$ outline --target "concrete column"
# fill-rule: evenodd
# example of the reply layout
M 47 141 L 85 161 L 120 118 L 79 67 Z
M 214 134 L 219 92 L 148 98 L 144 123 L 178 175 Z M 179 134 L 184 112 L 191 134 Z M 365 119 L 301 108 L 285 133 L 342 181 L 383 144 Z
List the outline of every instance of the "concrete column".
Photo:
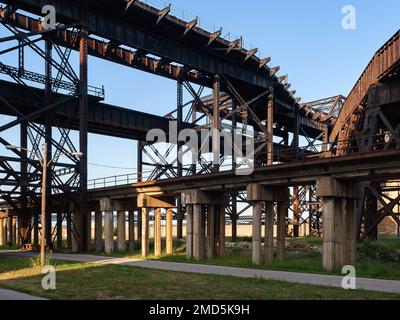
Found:
M 220 256 L 224 256 L 225 254 L 225 207 L 226 206 L 223 205 L 219 206 L 219 226 L 218 251 L 218 255 Z
M 105 251 L 107 254 L 111 254 L 114 250 L 114 226 L 113 211 L 105 211 L 104 216 L 104 226 L 105 246 Z
M 259 265 L 262 263 L 261 248 L 261 236 L 262 214 L 262 201 L 258 201 L 254 203 L 253 208 L 253 214 L 252 237 L 252 260 L 253 264 Z
M 216 217 L 216 209 L 217 209 L 215 205 L 208 205 L 207 218 L 207 259 L 211 259 L 215 258 L 216 248 L 216 239 L 215 235 L 216 227 L 215 221 Z
M 117 244 L 118 250 L 122 251 L 126 251 L 126 222 L 125 215 L 126 215 L 125 211 L 120 211 L 118 212 L 117 223 Z
M 134 252 L 135 250 L 135 213 L 134 211 L 130 211 L 128 215 L 128 222 L 129 232 L 128 230 L 129 236 L 129 250 L 130 252 Z
M 167 209 L 166 214 L 166 254 L 169 255 L 173 254 L 173 213 L 172 209 Z
M 0 218 L 0 246 L 5 246 L 6 244 L 4 237 L 4 218 Z
M 161 210 L 162 209 L 159 208 L 155 209 L 154 228 L 154 253 L 157 257 L 161 256 L 162 251 L 161 230 Z
M 356 264 L 356 257 L 357 235 L 356 210 L 356 200 L 352 199 L 346 199 L 346 236 L 345 259 L 345 264 L 355 266 Z
M 274 257 L 274 247 L 273 243 L 274 237 L 274 203 L 270 201 L 265 204 L 266 208 L 265 223 L 265 264 L 269 264 L 273 263 Z
M 338 202 L 336 211 L 335 212 L 335 252 L 335 261 L 336 267 L 341 267 L 345 265 L 346 235 L 346 212 L 345 208 L 346 204 L 343 197 L 336 200 Z
M 77 253 L 79 250 L 79 239 L 80 223 L 79 214 L 78 212 L 74 212 L 72 215 L 73 226 L 72 235 L 72 252 Z
M 193 205 L 189 204 L 187 205 L 186 206 L 186 258 L 189 260 L 193 258 Z
M 142 255 L 145 259 L 148 256 L 149 252 L 149 209 L 145 208 L 141 208 L 142 231 Z
M 323 244 L 323 267 L 328 271 L 333 271 L 336 267 L 340 266 L 340 262 L 341 258 L 337 255 L 340 254 L 340 249 L 338 245 L 337 235 L 343 231 L 340 225 L 342 222 L 342 198 L 326 197 L 323 200 Z
M 97 211 L 95 214 L 95 249 L 98 253 L 99 252 L 103 251 L 103 216 L 101 211 Z
M 203 234 L 203 218 L 202 205 L 196 204 L 192 206 L 194 207 L 193 214 L 193 253 L 194 259 L 199 260 L 204 259 L 204 244 L 203 240 L 204 238 L 202 232 Z
M 287 207 L 285 202 L 278 202 L 277 205 L 277 225 L 278 229 L 277 236 L 277 260 L 279 261 L 283 261 L 284 259 L 285 252 L 286 230 L 286 223 Z
M 317 195 L 323 199 L 323 266 L 325 270 L 332 271 L 345 265 L 351 263 L 355 264 L 356 244 L 356 234 L 355 199 L 359 199 L 360 184 L 348 181 L 339 181 L 326 176 L 317 181 Z

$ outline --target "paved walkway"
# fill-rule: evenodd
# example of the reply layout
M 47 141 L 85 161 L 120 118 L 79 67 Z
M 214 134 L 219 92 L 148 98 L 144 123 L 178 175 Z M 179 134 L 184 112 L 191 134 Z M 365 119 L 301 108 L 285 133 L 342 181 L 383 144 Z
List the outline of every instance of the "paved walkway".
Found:
M 20 301 L 21 300 L 46 300 L 46 299 L 22 293 L 16 292 L 11 290 L 3 289 L 0 288 L 0 300 L 16 300 Z
M 75 262 L 84 262 L 100 264 L 122 265 L 152 269 L 182 272 L 219 275 L 248 278 L 258 278 L 270 280 L 277 280 L 286 282 L 315 285 L 342 288 L 342 277 L 340 276 L 286 272 L 242 268 L 219 266 L 205 265 L 185 263 L 179 263 L 149 260 L 139 260 L 88 255 L 70 254 L 53 254 L 53 259 Z M 371 279 L 363 278 L 357 278 L 356 287 L 360 290 L 364 290 L 391 293 L 400 293 L 400 281 Z M 14 254 L 21 255 L 21 253 L 12 253 Z

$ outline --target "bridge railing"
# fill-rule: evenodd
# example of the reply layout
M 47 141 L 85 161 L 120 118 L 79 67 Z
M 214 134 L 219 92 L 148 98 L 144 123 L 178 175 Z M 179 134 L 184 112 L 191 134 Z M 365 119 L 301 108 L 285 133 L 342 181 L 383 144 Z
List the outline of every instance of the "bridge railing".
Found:
M 335 154 L 334 149 L 339 150 L 344 156 L 353 154 L 368 153 L 385 150 L 396 141 L 392 135 L 385 134 L 373 136 L 359 136 L 356 138 L 341 141 L 337 144 L 325 143 L 315 144 L 308 146 L 297 148 L 293 148 L 275 149 L 274 154 L 274 164 L 278 164 L 299 161 L 304 162 L 318 158 L 328 158 Z M 139 172 L 129 174 L 112 176 L 94 179 L 88 181 L 88 189 L 92 190 L 110 188 L 114 188 L 134 184 L 139 182 L 139 176 L 141 176 L 141 181 L 148 181 L 154 170 Z M 233 170 L 231 164 L 220 166 L 221 171 L 226 171 Z M 193 164 L 186 164 L 182 168 L 191 168 Z M 242 166 L 246 163 L 238 161 L 238 167 Z M 395 148 L 400 148 L 397 144 Z

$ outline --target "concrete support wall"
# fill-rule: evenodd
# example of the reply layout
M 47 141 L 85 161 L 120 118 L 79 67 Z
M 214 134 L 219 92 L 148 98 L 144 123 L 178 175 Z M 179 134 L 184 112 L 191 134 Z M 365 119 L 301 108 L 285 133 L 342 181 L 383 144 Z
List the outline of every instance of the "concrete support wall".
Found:
M 117 247 L 119 251 L 126 251 L 126 212 L 124 211 L 119 211 L 117 215 Z

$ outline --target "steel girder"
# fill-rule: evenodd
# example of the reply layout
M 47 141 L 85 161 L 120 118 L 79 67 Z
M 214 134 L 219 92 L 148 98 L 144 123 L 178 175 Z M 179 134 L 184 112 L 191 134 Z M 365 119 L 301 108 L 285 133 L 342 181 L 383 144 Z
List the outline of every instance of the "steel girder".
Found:
M 70 155 L 78 150 L 69 137 L 69 130 L 60 125 L 55 109 L 75 96 L 81 103 L 81 110 L 87 110 L 84 100 L 85 94 L 85 80 L 83 76 L 86 72 L 81 70 L 81 74 L 78 78 L 68 61 L 69 53 L 60 49 L 57 45 L 52 43 L 49 33 L 44 32 L 37 34 L 26 33 L 15 27 L 8 17 L 15 9 L 8 7 L 1 10 L 0 18 L 3 25 L 13 35 L 2 39 L 2 42 L 11 42 L 18 38 L 18 46 L 10 45 L 10 49 L 1 51 L 1 54 L 10 53 L 17 50 L 19 56 L 18 67 L 7 66 L 1 63 L 2 72 L 10 77 L 21 87 L 26 89 L 35 100 L 36 110 L 27 112 L 5 94 L 0 95 L 2 110 L 9 110 L 4 113 L 13 115 L 17 118 L 1 126 L 1 132 L 20 126 L 20 150 L 11 150 L 17 158 L 7 159 L 2 157 L 3 178 L 0 183 L 2 198 L 15 210 L 12 214 L 20 216 L 22 220 L 20 234 L 23 243 L 31 241 L 28 230 L 32 229 L 32 211 L 27 207 L 33 207 L 37 213 L 39 209 L 42 185 L 41 180 L 42 171 L 41 162 L 49 163 L 49 171 L 47 185 L 47 191 L 49 195 L 59 193 L 66 195 L 79 211 L 86 211 L 83 199 L 78 199 L 78 193 L 81 197 L 87 193 L 86 182 L 87 162 L 85 158 L 79 160 Z M 44 75 L 27 71 L 24 62 L 24 51 L 28 48 L 44 60 L 45 70 Z M 51 246 L 52 234 L 51 207 L 47 204 L 46 221 L 46 230 L 42 230 L 42 234 L 47 238 L 47 243 Z M 84 140 L 87 135 L 87 130 L 84 126 L 86 121 L 81 113 L 80 143 L 79 150 L 84 149 Z M 40 92 L 28 86 L 24 80 L 44 85 L 44 91 Z M 48 158 L 43 160 L 41 142 L 46 142 L 48 146 Z M 85 251 L 83 239 L 85 235 L 83 230 L 78 230 L 81 245 L 81 251 Z M 67 98 L 56 94 L 59 89 L 66 90 L 71 97 Z M 34 224 L 36 242 L 39 227 L 38 218 Z M 4 147 L 11 144 L 2 137 L 0 141 Z M 59 161 L 64 154 L 70 163 L 64 163 Z M 59 137 L 53 136 L 53 128 L 57 128 Z M 10 161 L 19 165 L 20 172 L 15 171 L 16 165 L 11 165 Z M 82 56 L 87 58 L 87 52 L 81 48 Z M 57 71 L 57 78 L 52 78 L 53 69 Z M 37 44 L 44 40 L 44 49 Z M 53 52 L 58 55 L 59 60 L 55 59 Z M 37 122 L 38 117 L 42 120 Z

